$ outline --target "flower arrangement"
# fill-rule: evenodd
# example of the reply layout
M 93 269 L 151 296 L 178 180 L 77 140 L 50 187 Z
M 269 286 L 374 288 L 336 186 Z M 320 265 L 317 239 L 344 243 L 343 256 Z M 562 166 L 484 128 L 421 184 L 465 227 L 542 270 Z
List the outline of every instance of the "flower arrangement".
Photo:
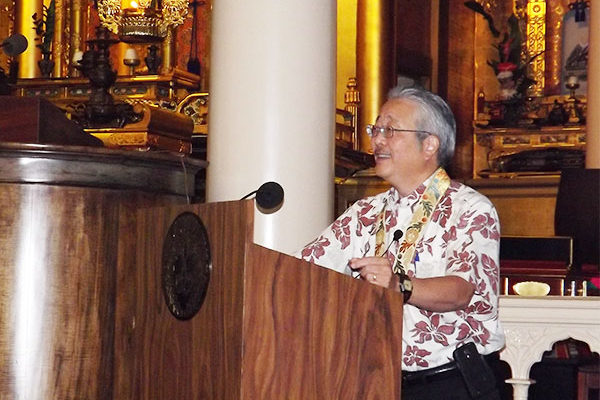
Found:
M 40 42 L 35 46 L 40 49 L 42 54 L 42 59 L 38 61 L 38 65 L 41 71 L 43 77 L 50 77 L 54 64 L 54 62 L 50 59 L 52 43 L 54 35 L 55 19 L 55 0 L 51 0 L 48 6 L 43 5 L 42 11 L 42 15 L 38 17 L 37 13 L 33 13 L 32 17 L 37 37 L 36 40 Z
M 47 54 L 51 53 L 52 40 L 54 35 L 55 17 L 55 0 L 51 0 L 48 6 L 44 5 L 43 4 L 42 15 L 38 17 L 37 13 L 33 13 L 32 17 L 37 37 L 36 39 L 41 43 L 35 45 L 41 50 L 42 54 Z
M 508 29 L 503 33 L 501 41 L 494 46 L 498 52 L 498 59 L 486 62 L 493 69 L 501 88 L 501 100 L 509 100 L 522 99 L 526 98 L 526 91 L 531 85 L 537 82 L 527 76 L 527 67 L 534 59 L 542 53 L 537 54 L 523 62 L 521 55 L 522 47 L 522 38 L 517 17 L 513 14 L 508 18 L 507 25 Z M 482 15 L 486 20 L 491 33 L 496 38 L 500 37 L 501 33 L 496 29 L 492 16 L 484 10 L 483 6 L 475 1 L 468 1 L 464 3 L 466 7 Z
M 468 1 L 464 3 L 466 7 L 483 16 L 486 20 L 491 33 L 496 38 L 501 38 L 493 47 L 497 50 L 497 59 L 487 61 L 488 65 L 492 68 L 500 86 L 499 101 L 490 103 L 490 113 L 491 117 L 490 124 L 509 125 L 517 125 L 526 110 L 525 104 L 528 99 L 527 89 L 537 81 L 528 77 L 528 66 L 534 59 L 544 52 L 541 52 L 527 59 L 522 56 L 523 41 L 518 18 L 513 14 L 508 18 L 505 31 L 501 32 L 495 27 L 493 18 L 477 1 Z
M 528 88 L 537 82 L 527 76 L 527 67 L 540 53 L 523 62 L 521 57 L 522 41 L 517 18 L 512 14 L 508 20 L 508 32 L 505 32 L 502 39 L 498 44 L 494 45 L 498 52 L 498 60 L 486 61 L 493 69 L 500 85 L 501 91 L 500 96 L 502 100 L 520 99 L 524 99 Z

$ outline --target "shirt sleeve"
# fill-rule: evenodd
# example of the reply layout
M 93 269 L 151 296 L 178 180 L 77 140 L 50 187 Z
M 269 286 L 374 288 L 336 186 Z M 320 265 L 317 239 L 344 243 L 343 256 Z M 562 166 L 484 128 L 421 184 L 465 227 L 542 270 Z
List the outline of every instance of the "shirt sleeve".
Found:
M 376 208 L 369 199 L 358 201 L 351 206 L 315 239 L 294 255 L 299 258 L 336 271 L 342 273 L 351 274 L 351 270 L 348 265 L 349 260 L 354 257 L 363 257 L 368 254 L 371 246 L 370 241 L 376 217 Z
M 448 261 L 446 268 L 448 275 L 460 276 L 474 285 L 475 291 L 468 308 L 471 315 L 475 318 L 482 321 L 497 317 L 498 308 L 499 282 L 499 255 L 500 227 L 497 213 L 491 202 L 485 196 L 479 195 L 465 201 L 464 206 L 458 216 L 455 235 L 456 239 L 448 243 L 447 253 Z

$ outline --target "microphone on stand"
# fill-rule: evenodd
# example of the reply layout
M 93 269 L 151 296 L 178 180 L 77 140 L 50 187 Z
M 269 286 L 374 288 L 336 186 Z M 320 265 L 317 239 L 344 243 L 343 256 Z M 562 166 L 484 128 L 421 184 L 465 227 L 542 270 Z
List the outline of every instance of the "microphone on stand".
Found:
M 263 184 L 256 190 L 239 199 L 243 200 L 255 194 L 255 196 L 257 207 L 262 213 L 267 214 L 275 212 L 282 206 L 284 198 L 284 191 L 281 185 L 276 182 L 271 181 Z
M 1 46 L 4 52 L 7 56 L 12 57 L 20 54 L 24 52 L 28 46 L 28 42 L 26 37 L 19 33 L 17 33 L 12 35 L 7 38 L 2 42 Z
M 18 62 L 14 59 L 10 58 L 8 64 L 9 68 L 8 75 L 2 67 L 0 67 L 0 95 L 10 95 L 12 91 L 11 86 L 17 82 L 18 68 Z M 26 37 L 18 33 L 12 35 L 1 42 L 0 46 L 5 54 L 10 57 L 16 56 L 24 52 L 28 44 Z

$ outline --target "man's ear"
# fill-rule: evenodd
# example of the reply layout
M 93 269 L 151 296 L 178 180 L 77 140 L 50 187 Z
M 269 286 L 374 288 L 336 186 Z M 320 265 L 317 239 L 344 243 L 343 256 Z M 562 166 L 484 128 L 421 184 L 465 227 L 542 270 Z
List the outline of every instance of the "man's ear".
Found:
M 433 157 L 437 156 L 437 154 L 439 147 L 440 143 L 439 138 L 435 135 L 429 135 L 424 139 L 423 144 L 423 150 L 427 157 Z

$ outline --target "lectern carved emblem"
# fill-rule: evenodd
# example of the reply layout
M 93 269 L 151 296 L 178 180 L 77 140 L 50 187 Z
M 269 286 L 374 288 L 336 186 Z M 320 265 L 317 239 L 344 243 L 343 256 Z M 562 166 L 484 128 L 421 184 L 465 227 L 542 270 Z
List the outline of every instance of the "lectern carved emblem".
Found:
M 192 318 L 200 309 L 205 298 L 209 283 L 211 268 L 210 246 L 207 231 L 200 217 L 190 212 L 185 212 L 176 217 L 172 223 L 163 242 L 162 271 L 162 286 L 166 304 L 171 313 L 178 319 L 185 320 Z

